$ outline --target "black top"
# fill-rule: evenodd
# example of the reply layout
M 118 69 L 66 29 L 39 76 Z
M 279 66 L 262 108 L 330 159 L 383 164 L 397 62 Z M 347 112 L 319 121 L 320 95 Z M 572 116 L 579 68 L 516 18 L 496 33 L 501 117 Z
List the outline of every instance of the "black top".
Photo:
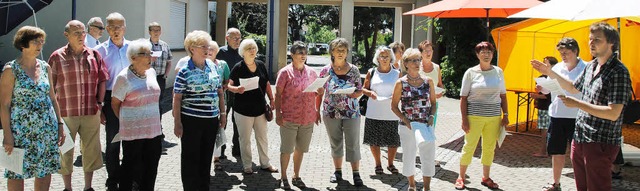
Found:
M 239 78 L 249 78 L 257 76 L 259 77 L 259 88 L 250 91 L 246 91 L 242 94 L 234 93 L 235 100 L 233 106 L 234 111 L 246 116 L 252 117 L 256 117 L 265 113 L 265 95 L 269 77 L 268 72 L 263 62 L 255 59 L 255 64 L 257 65 L 255 73 L 250 72 L 245 62 L 241 61 L 231 69 L 230 78 L 233 82 L 236 87 L 239 83 Z
M 551 103 L 551 97 L 550 93 L 548 94 L 543 94 L 542 92 L 538 92 L 539 95 L 545 95 L 546 99 L 535 99 L 534 102 L 535 108 L 537 108 L 539 110 L 548 110 L 549 107 Z M 538 77 L 547 77 L 546 75 L 542 75 Z
M 229 68 L 233 68 L 236 64 L 243 60 L 243 59 L 239 54 L 238 49 L 233 49 L 226 45 L 227 46 L 220 47 L 220 49 L 216 56 L 216 59 L 223 60 L 228 64 Z M 227 101 L 227 112 L 231 107 L 229 106 L 233 106 L 234 100 L 233 92 L 232 94 L 230 91 L 226 91 L 225 97 Z M 236 82 L 237 84 L 237 81 L 233 81 Z

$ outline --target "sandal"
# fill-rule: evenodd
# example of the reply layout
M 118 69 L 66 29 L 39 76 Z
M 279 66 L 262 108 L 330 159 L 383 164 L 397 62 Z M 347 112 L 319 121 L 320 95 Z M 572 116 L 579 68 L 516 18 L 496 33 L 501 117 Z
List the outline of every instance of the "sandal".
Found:
M 243 173 L 247 175 L 252 174 L 253 174 L 253 170 L 251 168 L 247 168 L 243 170 Z
M 490 178 L 482 178 L 481 184 L 491 189 L 498 189 L 499 187 L 500 186 L 496 183 Z
M 466 188 L 464 181 L 464 179 L 460 178 L 458 178 L 455 183 L 455 189 L 458 190 L 462 190 Z
M 287 179 L 285 178 L 286 179 L 281 179 L 280 182 L 282 184 L 281 188 L 284 190 L 290 190 L 291 188 L 291 187 Z
M 559 182 L 558 184 L 548 184 L 548 185 L 543 187 L 542 190 L 543 191 L 561 191 L 561 187 Z
M 278 171 L 278 169 L 273 167 L 272 165 L 271 167 L 265 168 L 260 169 L 262 170 L 273 173 L 277 173 Z
M 389 166 L 388 165 L 387 170 L 388 170 L 393 174 L 398 174 L 399 172 L 399 170 L 393 165 Z
M 383 170 L 384 169 L 380 166 L 376 166 L 375 169 L 375 174 L 379 175 L 384 173 Z
M 291 182 L 293 185 L 301 189 L 307 188 L 306 187 L 306 185 L 305 184 L 300 177 L 296 178 L 293 178 Z

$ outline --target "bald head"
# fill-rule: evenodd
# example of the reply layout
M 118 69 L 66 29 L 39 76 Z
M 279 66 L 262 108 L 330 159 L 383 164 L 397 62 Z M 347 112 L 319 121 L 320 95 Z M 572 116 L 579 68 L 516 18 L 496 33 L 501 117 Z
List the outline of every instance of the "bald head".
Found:
M 229 28 L 227 31 L 226 35 L 226 39 L 229 47 L 233 49 L 238 49 L 239 46 L 242 39 L 241 33 L 239 29 L 235 28 Z
M 85 25 L 81 22 L 77 20 L 73 20 L 69 22 L 65 25 L 65 29 L 64 36 L 67 38 L 69 45 L 72 49 L 77 50 L 81 49 L 84 45 L 85 38 L 86 36 Z
M 65 32 L 69 32 L 71 28 L 75 28 L 80 27 L 85 28 L 85 25 L 80 21 L 76 20 L 72 20 L 68 22 L 65 26 L 64 30 Z

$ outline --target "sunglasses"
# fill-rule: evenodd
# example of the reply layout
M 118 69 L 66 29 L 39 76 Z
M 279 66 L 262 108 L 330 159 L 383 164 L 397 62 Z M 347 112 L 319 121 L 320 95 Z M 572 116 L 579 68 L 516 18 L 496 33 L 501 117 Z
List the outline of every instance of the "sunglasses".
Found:
M 89 26 L 94 27 L 100 30 L 104 30 L 105 28 L 101 26 L 91 25 Z

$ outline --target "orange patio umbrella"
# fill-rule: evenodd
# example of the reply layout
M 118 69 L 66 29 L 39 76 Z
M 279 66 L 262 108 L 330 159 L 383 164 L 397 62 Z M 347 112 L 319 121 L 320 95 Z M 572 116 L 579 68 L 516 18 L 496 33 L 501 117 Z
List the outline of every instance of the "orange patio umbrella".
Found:
M 404 15 L 413 15 L 430 17 L 435 18 L 486 18 L 487 40 L 489 39 L 489 18 L 504 18 L 521 11 L 543 3 L 537 0 L 445 0 L 437 2 L 404 13 Z

